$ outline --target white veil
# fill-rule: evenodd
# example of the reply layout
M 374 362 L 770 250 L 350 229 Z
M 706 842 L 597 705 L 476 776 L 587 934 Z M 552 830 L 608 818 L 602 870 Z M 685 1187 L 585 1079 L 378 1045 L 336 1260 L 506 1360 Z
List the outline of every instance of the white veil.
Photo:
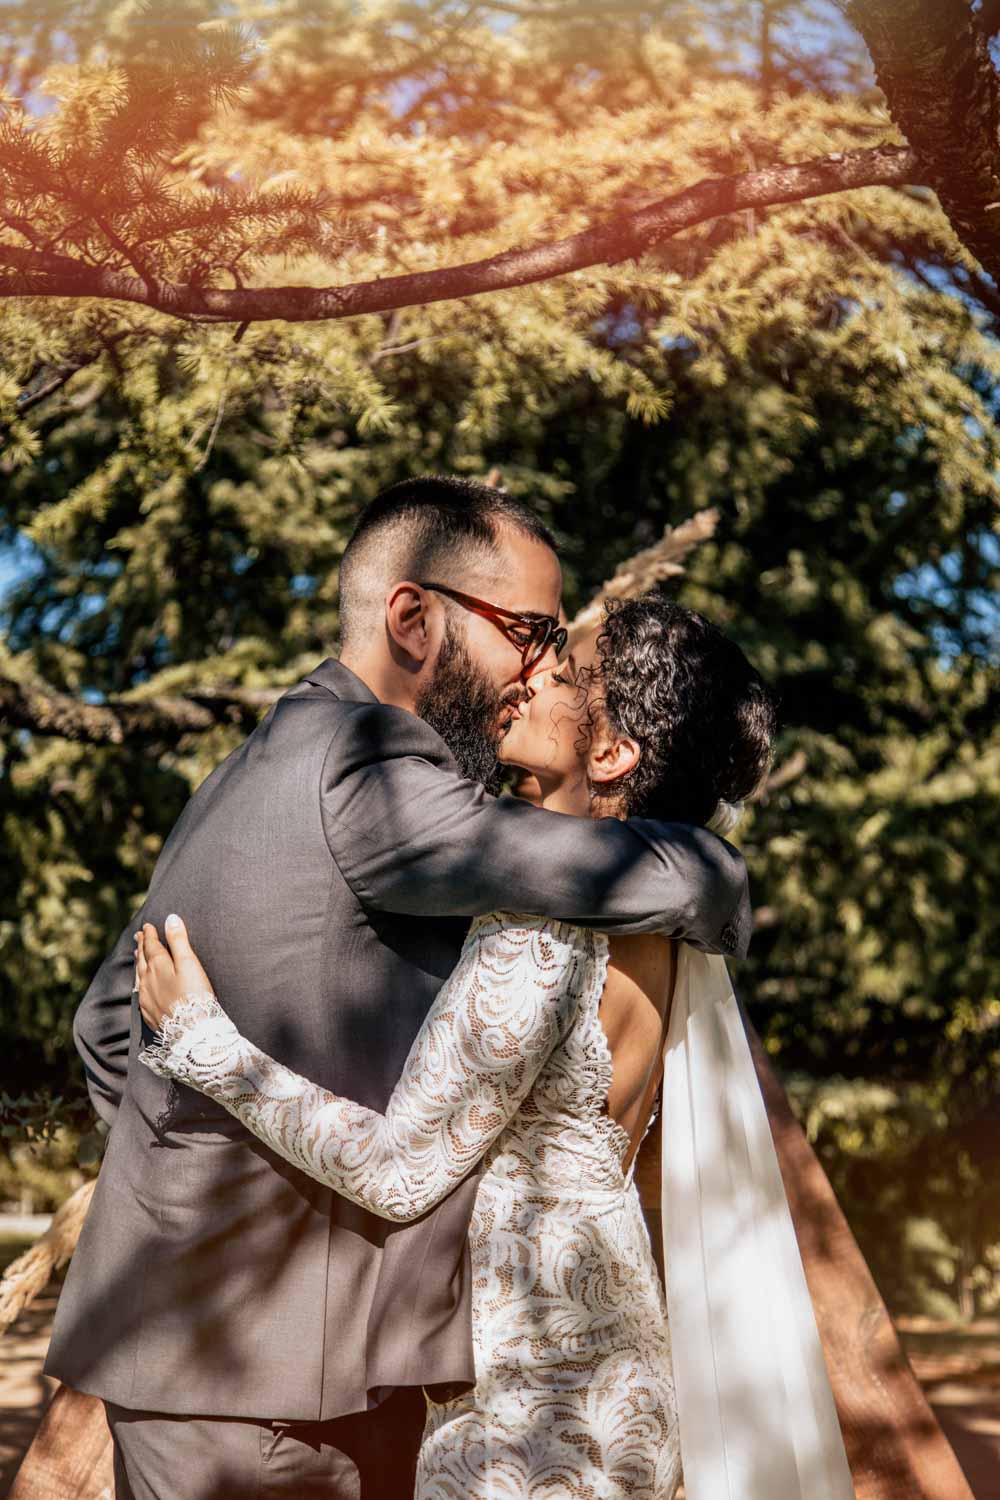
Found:
M 661 1198 L 667 1297 L 687 1500 L 852 1500 L 855 1495 L 806 1281 L 760 1088 L 725 959 L 681 944 L 664 1059 Z M 721 833 L 732 831 L 743 809 L 741 804 L 720 803 L 708 828 Z

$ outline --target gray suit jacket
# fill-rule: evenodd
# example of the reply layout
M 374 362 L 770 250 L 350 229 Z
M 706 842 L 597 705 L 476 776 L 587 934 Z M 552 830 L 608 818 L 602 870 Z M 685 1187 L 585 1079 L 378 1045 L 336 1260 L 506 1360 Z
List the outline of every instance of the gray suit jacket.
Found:
M 174 1413 L 311 1420 L 365 1410 L 394 1387 L 473 1381 L 466 1234 L 476 1186 L 475 1173 L 420 1221 L 391 1225 L 324 1188 L 277 1157 L 215 1103 L 136 1064 L 136 1051 L 149 1036 L 132 996 L 132 930 L 180 911 L 226 1009 L 254 1044 L 329 1089 L 382 1110 L 435 993 L 456 963 L 470 916 L 499 908 L 544 914 L 614 931 L 661 931 L 741 957 L 751 928 L 744 863 L 736 850 L 700 828 L 574 819 L 487 795 L 460 777 L 442 740 L 415 715 L 381 705 L 355 675 L 329 659 L 273 706 L 263 724 L 200 786 L 163 847 L 146 902 L 90 985 L 74 1024 L 95 1108 L 114 1126 L 90 1211 L 61 1296 L 46 1371 L 74 1387 L 127 1407 Z

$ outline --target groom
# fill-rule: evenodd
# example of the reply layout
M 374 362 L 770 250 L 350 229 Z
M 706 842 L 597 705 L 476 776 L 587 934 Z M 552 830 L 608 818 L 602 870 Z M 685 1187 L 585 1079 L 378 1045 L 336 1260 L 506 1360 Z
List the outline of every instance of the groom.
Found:
M 326 1088 L 382 1111 L 423 1018 L 458 957 L 470 917 L 498 908 L 552 916 L 611 931 L 658 931 L 742 957 L 751 930 L 745 871 L 740 855 L 702 828 L 574 818 L 491 797 L 499 742 L 530 692 L 529 677 L 559 646 L 560 569 L 551 536 L 529 509 L 500 492 L 465 480 L 426 477 L 388 488 L 365 511 L 341 563 L 342 650 L 284 695 L 257 730 L 199 787 L 164 846 L 145 903 L 93 980 L 74 1023 L 95 1109 L 113 1128 L 94 1198 L 60 1301 L 46 1372 L 104 1400 L 114 1440 L 117 1500 L 225 1500 L 231 1496 L 406 1500 L 426 1405 L 473 1383 L 466 1233 L 476 1187 L 475 1173 L 423 1219 L 401 1226 L 378 1219 L 286 1164 L 212 1101 L 133 1064 L 148 1035 L 133 997 L 132 931 L 178 910 L 235 1023 L 253 1043 Z

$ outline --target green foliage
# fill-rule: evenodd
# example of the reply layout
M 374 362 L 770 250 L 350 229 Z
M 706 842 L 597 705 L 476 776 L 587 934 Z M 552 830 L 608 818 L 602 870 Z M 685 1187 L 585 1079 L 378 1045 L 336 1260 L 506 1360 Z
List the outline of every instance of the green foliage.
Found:
M 894 1086 L 837 1077 L 819 1081 L 800 1075 L 789 1080 L 789 1092 L 802 1122 L 842 1202 L 850 1206 L 851 1224 L 872 1270 L 894 1311 L 953 1318 L 995 1313 L 1000 1303 L 998 1225 L 1000 1218 L 996 1107 L 970 1127 L 955 1129 L 948 1080 L 941 1078 Z
M 754 808 L 738 838 L 749 860 L 759 924 L 740 989 L 776 1063 L 802 1080 L 795 1097 L 883 1285 L 901 1305 L 995 1305 L 1000 1214 L 978 1146 L 1000 1053 L 995 914 L 1000 777 L 996 675 L 997 344 L 983 286 L 929 194 L 872 189 L 700 225 L 641 260 L 485 297 L 326 324 L 193 327 L 124 303 L 0 301 L 0 420 L 7 422 L 0 538 L 21 545 L 31 573 L 6 599 L 4 674 L 40 677 L 66 692 L 140 697 L 226 683 L 288 683 L 337 645 L 337 564 L 357 510 L 385 483 L 412 472 L 486 473 L 492 466 L 554 526 L 563 544 L 570 613 L 621 561 L 697 509 L 720 507 L 719 533 L 695 554 L 678 595 L 731 630 L 781 694 L 779 765 L 795 772 Z M 83 71 L 40 57 L 23 75 L 39 93 L 58 89 L 60 108 L 36 120 L 10 111 L 4 140 L 41 184 L 49 158 L 87 163 L 86 139 L 108 166 L 92 200 L 72 211 L 57 181 L 21 200 L 63 249 L 127 269 L 138 239 L 155 275 L 231 285 L 233 263 L 249 285 L 342 283 L 451 264 L 572 232 L 704 178 L 891 139 L 891 127 L 862 70 L 793 53 L 801 7 L 779 6 L 766 95 L 752 66 L 756 7 L 677 4 L 492 23 L 484 6 L 460 27 L 452 7 L 230 6 L 252 32 L 224 45 L 202 5 L 171 7 L 190 52 L 178 82 L 141 7 L 91 0 L 69 27 Z M 88 978 L 140 899 L 162 841 L 189 793 L 235 742 L 225 728 L 174 747 L 86 747 L 8 731 L 0 765 L 0 1032 L 12 1093 L 79 1088 L 69 1019 Z M 144 136 L 128 139 L 142 69 L 160 69 Z M 77 361 L 58 393 L 25 412 L 18 394 Z M 25 244 L 9 221 L 0 243 Z
M 45 1137 L 0 1148 L 0 1209 L 6 1212 L 40 1214 L 54 1211 L 90 1176 L 98 1163 L 103 1142 L 96 1132 L 82 1139 L 72 1128 L 46 1126 Z

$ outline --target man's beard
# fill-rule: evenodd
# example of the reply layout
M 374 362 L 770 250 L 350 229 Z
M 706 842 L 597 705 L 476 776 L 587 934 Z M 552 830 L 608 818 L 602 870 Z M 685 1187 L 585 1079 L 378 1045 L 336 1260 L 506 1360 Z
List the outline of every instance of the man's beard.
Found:
M 419 693 L 415 710 L 442 738 L 454 757 L 463 776 L 495 795 L 501 790 L 504 769 L 497 757 L 503 734 L 499 724 L 503 703 L 518 701 L 522 695 L 498 690 L 475 664 L 465 644 L 456 637 L 448 625 L 432 679 Z

